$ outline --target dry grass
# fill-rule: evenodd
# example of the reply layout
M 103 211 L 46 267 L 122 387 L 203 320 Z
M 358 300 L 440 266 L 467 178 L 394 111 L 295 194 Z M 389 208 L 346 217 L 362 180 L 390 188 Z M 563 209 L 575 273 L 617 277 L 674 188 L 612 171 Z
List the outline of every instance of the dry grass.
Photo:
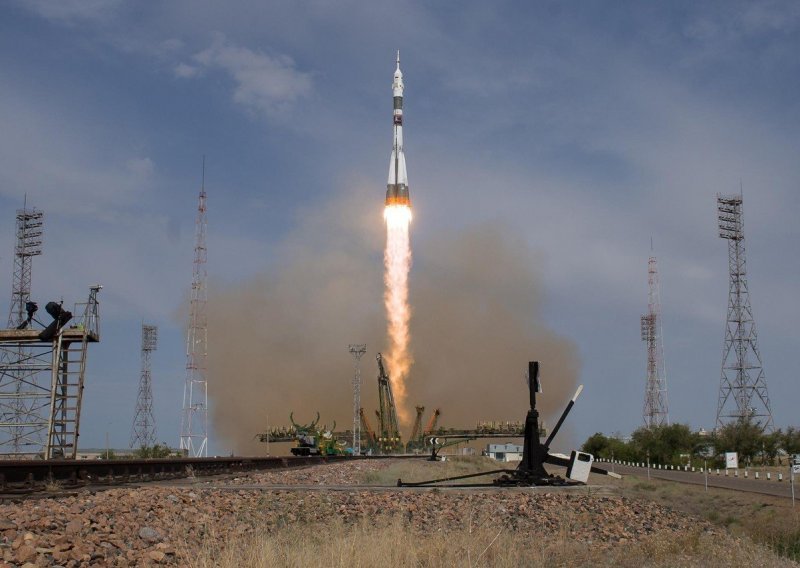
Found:
M 381 566 L 404 567 L 519 567 L 598 566 L 643 567 L 701 566 L 705 567 L 756 566 L 795 566 L 791 561 L 781 559 L 769 551 L 745 539 L 738 539 L 726 534 L 711 535 L 699 532 L 678 536 L 652 537 L 639 543 L 626 543 L 609 550 L 601 550 L 589 543 L 577 542 L 571 538 L 567 527 L 545 538 L 502 529 L 477 527 L 457 531 L 420 534 L 397 519 L 382 518 L 366 521 L 352 527 L 338 521 L 325 525 L 307 525 L 288 527 L 271 534 L 265 531 L 234 543 L 209 538 L 200 554 L 184 556 L 197 559 L 189 565 L 197 568 L 268 567 L 368 567 Z
M 789 499 L 709 487 L 708 492 L 701 486 L 679 483 L 656 479 L 646 480 L 637 476 L 626 476 L 618 481 L 598 477 L 591 480 L 614 486 L 620 494 L 628 497 L 649 499 L 695 517 L 705 519 L 728 530 L 732 535 L 746 537 L 767 546 L 782 556 L 800 561 L 800 507 L 793 509 Z
M 45 482 L 44 487 L 46 492 L 56 493 L 62 490 L 63 485 L 61 481 L 55 479 L 50 475 Z

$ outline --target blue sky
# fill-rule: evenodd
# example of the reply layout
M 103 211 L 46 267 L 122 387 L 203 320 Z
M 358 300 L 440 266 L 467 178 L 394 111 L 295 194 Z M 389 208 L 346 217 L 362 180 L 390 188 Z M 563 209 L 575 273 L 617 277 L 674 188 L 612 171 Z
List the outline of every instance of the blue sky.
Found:
M 34 261 L 34 297 L 81 301 L 92 283 L 102 282 L 103 341 L 91 354 L 84 405 L 82 446 L 101 446 L 107 429 L 115 446 L 127 445 L 138 380 L 140 323 L 144 320 L 160 326 L 160 345 L 153 357 L 155 408 L 160 440 L 177 441 L 184 367 L 183 322 L 191 269 L 195 209 L 202 155 L 207 155 L 210 292 L 246 288 L 253 278 L 279 276 L 288 251 L 300 248 L 298 232 L 325 225 L 311 222 L 319 211 L 349 212 L 330 203 L 351 204 L 356 228 L 370 214 L 379 219 L 391 138 L 391 79 L 395 49 L 401 50 L 406 91 L 406 150 L 415 216 L 412 239 L 416 255 L 441 239 L 487 225 L 500 227 L 530 250 L 543 324 L 574 344 L 586 389 L 570 423 L 576 441 L 596 431 L 627 433 L 641 424 L 646 354 L 639 337 L 639 315 L 646 310 L 649 243 L 652 235 L 659 260 L 671 418 L 698 427 L 713 427 L 727 296 L 726 243 L 716 237 L 715 193 L 744 189 L 749 281 L 776 425 L 796 423 L 795 353 L 797 349 L 798 205 L 797 133 L 800 125 L 800 8 L 796 2 L 542 3 L 512 2 L 369 3 L 203 2 L 130 3 L 114 0 L 6 2 L 0 10 L 0 204 L 0 269 L 10 290 L 13 213 L 24 198 L 46 212 L 45 254 Z M 365 261 L 380 266 L 380 232 L 364 221 L 364 249 L 343 238 L 341 246 L 366 251 Z M 342 359 L 325 362 L 347 382 L 351 360 L 344 349 Z M 415 281 L 434 265 L 421 256 L 411 275 L 412 304 Z M 344 333 L 341 342 L 383 343 L 383 337 L 352 338 Z M 212 432 L 212 451 L 225 452 L 230 445 Z M 413 345 L 414 350 L 436 352 L 437 345 Z

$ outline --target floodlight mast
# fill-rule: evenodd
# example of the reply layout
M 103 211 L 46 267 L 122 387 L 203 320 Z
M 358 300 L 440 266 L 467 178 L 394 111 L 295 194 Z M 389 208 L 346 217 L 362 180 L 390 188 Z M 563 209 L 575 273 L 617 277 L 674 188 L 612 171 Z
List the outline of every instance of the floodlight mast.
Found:
M 31 295 L 32 271 L 32 257 L 42 255 L 43 212 L 35 208 L 27 208 L 27 195 L 24 201 L 23 208 L 16 211 L 16 242 L 14 252 L 14 261 L 11 302 L 8 320 L 8 328 L 13 329 L 30 323 L 29 314 L 27 309 Z M 31 384 L 34 373 L 27 369 L 21 368 L 13 373 L 7 373 L 8 380 L 14 381 L 13 394 L 5 404 L 0 403 L 0 422 L 14 424 L 11 428 L 11 450 L 14 455 L 23 453 L 23 446 L 29 445 L 25 427 L 19 425 L 31 421 L 32 408 L 23 395 L 26 385 Z M 29 356 L 29 349 L 21 345 L 14 355 L 8 354 L 7 360 L 25 361 Z
M 154 325 L 149 325 L 142 323 L 141 353 L 141 370 L 139 388 L 130 444 L 132 449 L 152 448 L 155 444 L 156 436 L 156 430 L 152 407 L 153 403 L 151 363 L 151 354 L 157 347 L 158 328 Z
M 717 194 L 719 237 L 728 241 L 729 279 L 729 294 L 716 421 L 716 427 L 721 428 L 727 423 L 743 420 L 755 420 L 765 432 L 774 430 L 774 424 L 761 355 L 758 345 L 756 326 L 750 302 L 749 289 L 746 277 L 745 238 L 743 227 L 743 195 L 724 196 Z

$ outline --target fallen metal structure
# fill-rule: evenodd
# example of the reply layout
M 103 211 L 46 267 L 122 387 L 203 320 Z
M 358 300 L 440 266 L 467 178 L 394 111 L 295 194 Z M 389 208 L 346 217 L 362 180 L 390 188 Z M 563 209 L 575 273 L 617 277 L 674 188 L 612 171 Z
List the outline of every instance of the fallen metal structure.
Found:
M 523 457 L 516 469 L 499 469 L 479 473 L 448 477 L 420 482 L 404 482 L 398 478 L 397 486 L 403 487 L 438 486 L 442 487 L 513 486 L 560 486 L 581 484 L 579 482 L 550 474 L 544 468 L 545 463 L 567 467 L 569 472 L 575 467 L 578 453 L 574 451 L 571 458 L 549 454 L 550 446 L 582 390 L 583 386 L 579 387 L 563 412 L 557 423 L 544 443 L 540 441 L 540 421 L 536 403 L 536 393 L 541 391 L 539 380 L 539 362 L 529 362 L 529 384 L 530 408 L 525 418 Z M 504 437 L 493 434 L 487 434 L 483 436 L 458 435 L 447 437 L 431 438 L 434 458 L 437 453 L 437 445 L 440 449 L 452 439 L 473 439 L 495 437 Z M 489 483 L 451 483 L 469 479 L 490 476 L 499 476 Z M 590 466 L 590 472 L 618 477 L 618 476 L 601 468 Z

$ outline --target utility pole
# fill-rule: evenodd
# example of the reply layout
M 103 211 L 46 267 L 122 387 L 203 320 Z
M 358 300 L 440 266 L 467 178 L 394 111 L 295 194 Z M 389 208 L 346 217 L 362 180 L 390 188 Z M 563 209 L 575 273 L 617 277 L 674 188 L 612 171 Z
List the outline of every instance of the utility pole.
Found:
M 202 183 L 198 201 L 190 308 L 190 321 L 187 333 L 186 368 L 181 426 L 180 449 L 190 457 L 206 457 L 208 451 L 207 420 L 207 408 L 208 404 L 206 371 L 207 349 L 207 259 L 206 236 L 207 225 L 206 212 L 206 192 L 204 186 L 204 157 Z
M 648 314 L 641 316 L 641 339 L 647 343 L 647 375 L 643 413 L 643 417 L 646 427 L 651 428 L 669 424 L 666 375 L 663 352 L 661 312 L 658 270 L 656 256 L 650 256 L 648 263 Z
M 141 370 L 137 402 L 134 418 L 130 445 L 132 449 L 147 448 L 152 449 L 155 444 L 156 436 L 155 421 L 152 409 L 153 400 L 151 376 L 151 352 L 156 350 L 158 330 L 156 325 L 147 325 L 142 323 L 141 352 Z
M 773 431 L 774 424 L 761 355 L 758 345 L 756 327 L 750 302 L 749 290 L 746 277 L 745 238 L 743 227 L 743 195 L 725 196 L 717 194 L 719 236 L 728 241 L 729 279 L 729 292 L 716 421 L 717 428 L 738 420 L 756 420 L 764 431 Z
M 355 360 L 355 369 L 353 381 L 353 454 L 357 456 L 361 454 L 361 446 L 360 393 L 361 380 L 360 367 L 360 359 L 366 352 L 366 344 L 352 344 L 347 348 Z

